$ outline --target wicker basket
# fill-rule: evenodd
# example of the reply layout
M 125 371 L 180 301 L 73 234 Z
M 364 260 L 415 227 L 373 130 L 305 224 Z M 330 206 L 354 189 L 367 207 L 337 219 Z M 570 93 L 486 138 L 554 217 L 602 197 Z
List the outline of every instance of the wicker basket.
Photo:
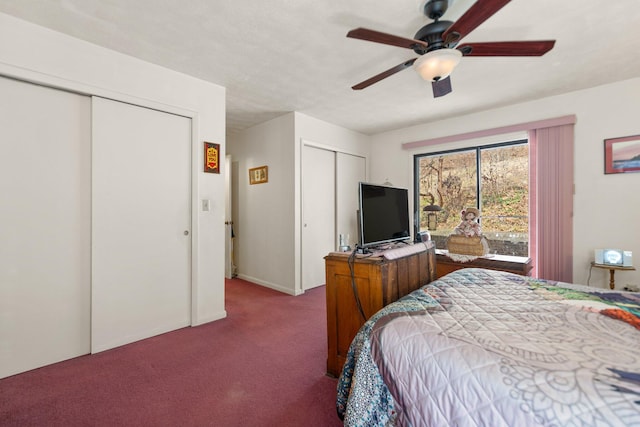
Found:
M 449 253 L 464 255 L 483 256 L 489 252 L 488 242 L 484 236 L 478 236 L 468 237 L 461 235 L 450 235 L 447 239 L 446 243 Z

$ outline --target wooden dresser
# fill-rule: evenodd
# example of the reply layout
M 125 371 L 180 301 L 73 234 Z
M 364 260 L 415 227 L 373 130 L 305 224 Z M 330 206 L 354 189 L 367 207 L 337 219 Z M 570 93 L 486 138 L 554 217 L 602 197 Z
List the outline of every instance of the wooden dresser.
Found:
M 351 342 L 365 321 L 383 307 L 405 295 L 435 280 L 435 250 L 432 241 L 417 244 L 412 249 L 414 253 L 393 259 L 388 259 L 382 255 L 367 256 L 357 255 L 353 261 L 353 281 L 357 290 L 366 319 L 362 317 L 357 304 L 351 272 L 348 262 L 350 253 L 331 253 L 325 257 L 327 322 L 328 345 L 327 374 L 336 377 L 340 374 Z
M 504 271 L 522 275 L 529 275 L 533 267 L 531 259 L 526 257 L 499 255 L 491 255 L 484 257 L 477 258 L 468 262 L 458 262 L 448 257 L 446 251 L 436 250 L 436 276 L 439 278 L 453 271 L 465 268 L 481 268 Z

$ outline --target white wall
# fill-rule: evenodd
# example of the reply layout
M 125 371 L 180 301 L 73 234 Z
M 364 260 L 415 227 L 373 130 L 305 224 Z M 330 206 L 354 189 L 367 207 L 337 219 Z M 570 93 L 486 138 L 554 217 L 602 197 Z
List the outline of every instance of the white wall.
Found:
M 199 324 L 226 316 L 224 308 L 224 172 L 218 175 L 202 173 L 202 141 L 221 143 L 221 159 L 225 154 L 225 89 L 221 87 L 106 49 L 91 44 L 0 13 L 0 74 L 80 93 L 98 95 L 192 117 L 195 122 L 193 192 L 194 223 L 192 228 L 194 265 L 192 280 L 195 304 L 192 316 L 192 324 Z M 204 213 L 197 211 L 200 199 L 212 199 L 212 211 Z
M 234 214 L 236 261 L 239 277 L 293 295 L 302 294 L 300 261 L 301 239 L 301 183 L 300 173 L 302 145 L 304 141 L 341 151 L 368 157 L 370 137 L 296 112 L 292 112 L 245 130 L 237 134 L 229 136 L 228 151 L 238 166 L 238 179 L 237 210 Z M 263 165 L 269 166 L 269 183 L 249 186 L 247 169 Z
M 394 184 L 413 188 L 413 170 L 412 157 L 415 153 L 440 151 L 453 146 L 447 144 L 404 152 L 401 147 L 403 143 L 573 114 L 577 116 L 575 135 L 574 259 L 573 266 L 573 282 L 586 284 L 594 249 L 606 247 L 620 248 L 634 251 L 637 266 L 640 262 L 640 229 L 636 217 L 640 209 L 640 173 L 604 175 L 604 139 L 640 134 L 640 123 L 637 118 L 640 105 L 640 79 L 631 79 L 594 88 L 455 118 L 374 135 L 372 149 L 371 180 L 379 181 L 388 177 Z M 616 272 L 616 288 L 620 289 L 626 284 L 640 285 L 640 272 Z M 607 287 L 608 282 L 608 271 L 593 269 L 590 281 L 591 286 Z

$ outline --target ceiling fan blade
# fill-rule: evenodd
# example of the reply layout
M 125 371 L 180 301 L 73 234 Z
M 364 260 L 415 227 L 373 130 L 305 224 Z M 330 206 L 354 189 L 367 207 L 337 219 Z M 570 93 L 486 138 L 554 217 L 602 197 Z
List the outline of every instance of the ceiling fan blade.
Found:
M 510 41 L 500 42 L 472 43 L 464 44 L 457 47 L 462 52 L 464 56 L 541 56 L 553 48 L 555 44 L 555 40 L 540 40 L 536 41 Z
M 439 81 L 432 82 L 432 86 L 433 94 L 434 98 L 440 97 L 452 92 L 452 88 L 451 83 L 450 76 L 447 76 L 446 78 L 438 80 Z
M 410 39 L 405 38 L 369 29 L 362 28 L 358 28 L 348 32 L 347 37 L 359 39 L 373 42 L 396 46 L 405 48 L 412 49 L 417 45 L 427 47 L 427 43 L 420 40 Z
M 385 71 L 370 78 L 352 87 L 353 90 L 360 90 L 365 88 L 376 83 L 381 80 L 388 77 L 413 65 L 413 64 L 417 58 L 414 58 Z
M 463 38 L 507 4 L 511 0 L 478 0 L 455 22 L 442 34 L 442 39 L 449 43 L 455 42 Z

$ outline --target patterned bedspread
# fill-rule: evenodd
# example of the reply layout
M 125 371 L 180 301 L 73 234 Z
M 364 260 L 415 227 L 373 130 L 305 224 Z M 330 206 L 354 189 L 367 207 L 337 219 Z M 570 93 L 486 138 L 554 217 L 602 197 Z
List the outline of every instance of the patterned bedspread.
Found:
M 463 269 L 450 274 L 410 294 L 380 311 L 365 324 L 352 343 L 338 386 L 337 409 L 346 426 L 613 426 L 640 426 L 640 294 L 614 291 L 540 280 L 501 272 L 478 269 Z

